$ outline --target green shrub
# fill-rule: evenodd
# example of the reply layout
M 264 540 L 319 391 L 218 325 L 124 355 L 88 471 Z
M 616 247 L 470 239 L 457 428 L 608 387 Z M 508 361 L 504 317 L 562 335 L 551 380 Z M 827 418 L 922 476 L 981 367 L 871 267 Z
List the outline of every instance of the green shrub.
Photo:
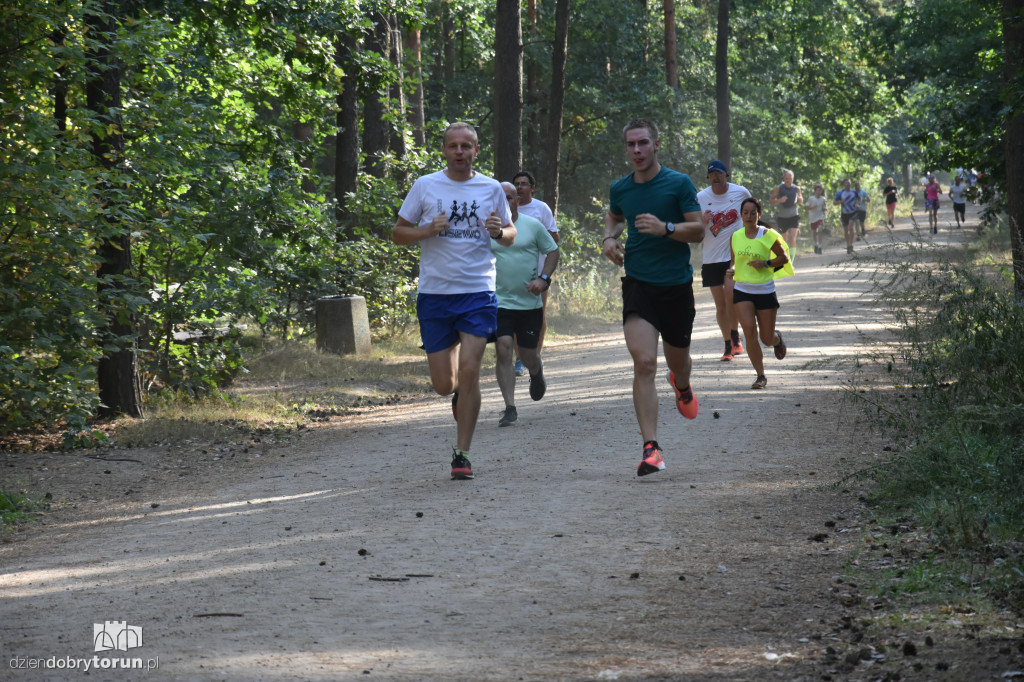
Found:
M 895 391 L 884 411 L 903 442 L 902 451 L 878 473 L 874 502 L 911 511 L 942 547 L 974 566 L 983 567 L 988 588 L 1024 607 L 1018 576 L 1024 565 L 1020 542 L 1024 534 L 1024 364 L 1019 341 L 1024 333 L 1024 303 L 1014 297 L 1012 270 L 987 256 L 970 261 L 974 251 L 954 255 L 955 260 L 943 259 L 938 251 L 919 245 L 908 250 L 894 250 L 888 277 L 878 288 L 897 322 L 898 351 L 887 364 Z

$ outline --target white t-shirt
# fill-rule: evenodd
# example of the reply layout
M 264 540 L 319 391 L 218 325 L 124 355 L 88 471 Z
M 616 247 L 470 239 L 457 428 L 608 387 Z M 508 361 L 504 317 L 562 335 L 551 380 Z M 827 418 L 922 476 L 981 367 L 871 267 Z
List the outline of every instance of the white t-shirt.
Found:
M 805 205 L 808 211 L 808 220 L 812 223 L 824 220 L 826 201 L 825 197 L 811 196 L 805 200 Z
M 697 196 L 705 226 L 705 233 L 703 241 L 703 263 L 708 264 L 712 263 L 729 262 L 731 258 L 730 242 L 732 233 L 741 228 L 743 223 L 740 215 L 741 203 L 752 195 L 746 188 L 729 182 L 725 194 L 716 194 L 710 186 L 698 192 Z
M 539 220 L 550 233 L 558 233 L 558 228 L 550 208 L 546 203 L 534 197 L 529 203 L 518 206 L 518 212 Z
M 558 228 L 550 208 L 546 203 L 533 197 L 528 204 L 518 206 L 519 213 L 532 217 L 541 222 L 545 228 L 550 233 L 558 233 Z M 543 268 L 545 258 L 542 254 L 538 261 L 538 271 Z
M 950 194 L 951 194 L 953 203 L 960 204 L 966 203 L 963 195 L 968 186 L 962 182 L 958 185 L 954 184 L 950 186 Z
M 420 227 L 427 225 L 440 213 L 447 213 L 449 220 L 449 229 L 420 242 L 421 254 L 418 292 L 426 294 L 453 294 L 491 292 L 495 291 L 495 259 L 490 248 L 491 238 L 485 226 L 486 219 L 494 212 L 501 218 L 503 226 L 511 223 L 511 212 L 503 190 L 497 181 L 478 172 L 470 179 L 463 181 L 452 180 L 440 171 L 418 178 L 398 211 L 399 216 L 409 222 Z

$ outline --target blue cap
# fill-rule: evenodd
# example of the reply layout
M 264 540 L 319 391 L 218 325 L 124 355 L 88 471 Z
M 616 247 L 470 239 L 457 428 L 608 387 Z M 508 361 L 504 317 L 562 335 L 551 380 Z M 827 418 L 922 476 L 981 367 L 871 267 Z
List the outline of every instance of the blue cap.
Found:
M 708 164 L 707 171 L 708 173 L 715 172 L 715 171 L 724 173 L 728 173 L 728 170 L 726 166 L 722 161 L 718 160 L 713 160 Z

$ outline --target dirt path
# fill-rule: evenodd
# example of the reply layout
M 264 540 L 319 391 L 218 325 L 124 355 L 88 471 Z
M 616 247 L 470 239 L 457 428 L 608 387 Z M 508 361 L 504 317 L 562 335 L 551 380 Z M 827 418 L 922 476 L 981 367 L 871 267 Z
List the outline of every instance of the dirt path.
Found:
M 783 363 L 767 358 L 769 389 L 750 391 L 754 374 L 745 356 L 723 364 L 709 296 L 699 298 L 693 379 L 702 410 L 692 423 L 678 416 L 662 380 L 659 434 L 668 469 L 643 479 L 635 476 L 640 444 L 630 398 L 631 366 L 618 328 L 546 349 L 549 391 L 542 403 L 531 403 L 520 385 L 520 427 L 497 428 L 500 397 L 492 377 L 486 377 L 482 417 L 473 446 L 474 482 L 448 481 L 448 455 L 455 431 L 447 401 L 432 397 L 345 419 L 295 446 L 262 449 L 263 461 L 225 471 L 213 452 L 202 467 L 175 475 L 175 462 L 152 462 L 127 501 L 99 500 L 69 518 L 0 547 L 1 679 L 64 680 L 79 676 L 64 670 L 10 670 L 10 660 L 93 659 L 93 623 L 124 621 L 145 631 L 142 649 L 95 654 L 98 660 L 125 656 L 159 663 L 153 679 L 194 680 L 522 680 L 659 679 L 712 680 L 877 679 L 846 657 L 856 643 L 849 623 L 861 598 L 845 572 L 870 531 L 854 484 L 833 484 L 880 455 L 883 445 L 862 420 L 861 407 L 842 399 L 843 366 L 857 354 L 863 337 L 882 330 L 884 315 L 862 296 L 866 279 L 824 267 L 845 256 L 835 244 L 823 255 L 797 258 L 798 276 L 780 283 L 780 324 L 791 350 Z M 146 672 L 95 669 L 89 679 L 144 679 Z M 79 464 L 82 476 L 98 476 L 116 464 L 92 460 Z M 922 651 L 923 679 L 978 679 L 941 676 Z M 954 660 L 947 675 L 969 672 Z

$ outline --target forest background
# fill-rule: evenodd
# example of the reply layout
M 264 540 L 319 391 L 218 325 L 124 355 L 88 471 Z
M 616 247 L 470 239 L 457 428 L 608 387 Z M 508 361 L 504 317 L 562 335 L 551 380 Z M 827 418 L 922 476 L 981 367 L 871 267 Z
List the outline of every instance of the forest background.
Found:
M 62 423 L 73 443 L 96 415 L 142 415 L 147 396 L 193 396 L 219 391 L 244 365 L 240 325 L 281 340 L 308 337 L 314 328 L 316 299 L 341 293 L 365 296 L 375 330 L 394 329 L 413 315 L 417 252 L 389 242 L 397 207 L 414 177 L 439 168 L 440 133 L 448 121 L 465 120 L 479 127 L 483 149 L 477 167 L 503 180 L 522 167 L 536 172 L 539 196 L 556 208 L 562 236 L 562 286 L 606 280 L 613 273 L 599 257 L 599 231 L 610 182 L 628 172 L 621 145 L 622 125 L 636 115 L 650 116 L 661 124 L 662 161 L 702 182 L 707 160 L 721 157 L 734 169 L 733 178 L 763 199 L 788 167 L 805 187 L 821 181 L 830 197 L 844 177 L 858 178 L 875 197 L 889 175 L 909 193 L 926 170 L 978 168 L 993 228 L 1011 233 L 1017 298 L 1024 291 L 1020 223 L 1021 138 L 1022 0 L 999 4 L 977 0 L 744 0 L 688 3 L 609 0 L 466 0 L 368 1 L 12 0 L 0 7 L 0 433 Z

